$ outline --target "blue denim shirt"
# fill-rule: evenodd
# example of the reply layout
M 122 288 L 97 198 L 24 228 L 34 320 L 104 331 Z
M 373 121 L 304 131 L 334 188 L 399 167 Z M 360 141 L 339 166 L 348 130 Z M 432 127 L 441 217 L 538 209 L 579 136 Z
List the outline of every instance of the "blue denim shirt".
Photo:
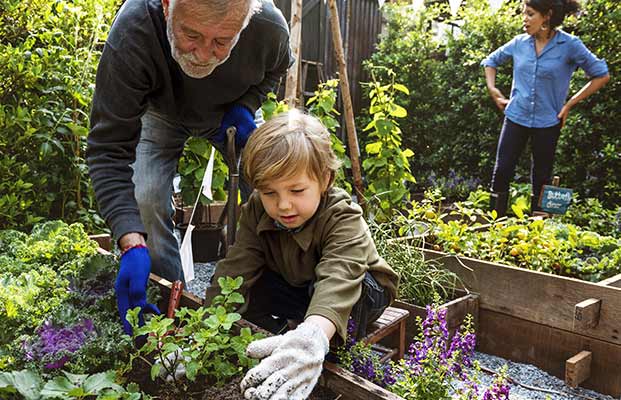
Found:
M 561 121 L 556 117 L 564 105 L 568 93 L 570 80 L 573 73 L 579 66 L 591 77 L 605 76 L 609 72 L 606 62 L 598 58 L 586 48 L 580 39 L 559 29 L 555 35 L 547 44 L 538 57 L 535 48 L 535 38 L 527 34 L 520 34 L 495 51 L 482 61 L 481 65 L 495 68 L 513 58 L 513 79 L 510 100 L 505 110 L 506 117 L 517 124 L 528 127 L 543 128 L 557 125 Z

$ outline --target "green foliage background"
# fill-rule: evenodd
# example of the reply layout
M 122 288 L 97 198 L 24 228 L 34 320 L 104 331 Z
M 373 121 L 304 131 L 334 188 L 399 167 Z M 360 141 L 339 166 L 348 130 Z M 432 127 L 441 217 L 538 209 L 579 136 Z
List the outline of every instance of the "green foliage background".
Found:
M 95 74 L 101 48 L 111 21 L 122 0 L 0 0 L 0 133 L 0 177 L 0 229 L 10 227 L 26 231 L 39 220 L 59 218 L 68 221 L 82 221 L 91 233 L 104 222 L 98 217 L 84 157 L 88 127 L 88 114 L 95 81 Z
M 400 123 L 403 132 L 404 146 L 413 150 L 415 155 L 411 160 L 413 174 L 422 185 L 430 171 L 446 176 L 451 168 L 461 175 L 480 177 L 488 184 L 494 163 L 497 142 L 503 117 L 489 98 L 480 61 L 491 52 L 521 32 L 520 0 L 507 0 L 499 11 L 492 13 L 486 0 L 465 0 L 456 18 L 451 17 L 447 4 L 432 4 L 421 12 L 414 11 L 409 1 L 386 5 L 387 31 L 372 59 L 373 64 L 389 67 L 397 73 L 396 80 L 411 89 L 409 96 L 402 95 L 398 102 L 408 110 L 408 118 Z M 554 173 L 560 175 L 562 184 L 576 189 L 584 196 L 595 196 L 610 204 L 621 200 L 621 175 L 613 171 L 621 171 L 621 148 L 620 123 L 617 117 L 620 108 L 621 86 L 616 78 L 620 74 L 621 2 L 613 0 L 584 0 L 581 18 L 567 18 L 564 30 L 580 37 L 590 50 L 607 61 L 612 79 L 606 87 L 573 109 L 560 139 Z M 459 23 L 462 33 L 443 39 L 435 36 L 432 29 L 436 20 Z M 512 66 L 509 62 L 498 70 L 497 85 L 506 96 L 510 94 Z M 588 81 L 580 69 L 573 77 L 570 96 Z M 517 171 L 518 175 L 528 180 L 529 158 L 525 152 Z

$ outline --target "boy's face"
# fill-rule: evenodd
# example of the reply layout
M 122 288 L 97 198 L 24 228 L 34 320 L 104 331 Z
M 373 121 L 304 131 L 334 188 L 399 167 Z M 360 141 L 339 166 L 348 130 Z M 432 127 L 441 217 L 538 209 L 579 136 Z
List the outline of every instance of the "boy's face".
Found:
M 260 198 L 265 209 L 269 216 L 287 228 L 296 228 L 301 226 L 314 215 L 320 203 L 322 195 L 326 188 L 321 186 L 318 180 L 312 178 L 305 172 L 301 172 L 291 177 L 277 180 L 270 182 L 266 187 L 259 190 Z M 326 178 L 325 182 L 329 182 Z

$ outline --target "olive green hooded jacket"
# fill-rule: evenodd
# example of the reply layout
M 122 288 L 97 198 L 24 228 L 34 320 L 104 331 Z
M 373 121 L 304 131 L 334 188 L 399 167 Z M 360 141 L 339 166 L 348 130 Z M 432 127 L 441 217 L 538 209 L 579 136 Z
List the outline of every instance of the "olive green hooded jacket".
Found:
M 226 258 L 217 263 L 213 286 L 206 291 L 206 305 L 219 293 L 218 278 L 225 276 L 245 278 L 240 292 L 248 300 L 248 290 L 260 277 L 265 267 L 279 273 L 291 286 L 305 286 L 314 281 L 314 291 L 306 315 L 320 315 L 334 323 L 341 338 L 345 339 L 348 318 L 353 307 L 360 297 L 362 281 L 367 270 L 390 293 L 392 302 L 397 295 L 398 275 L 378 254 L 361 209 L 344 190 L 331 187 L 323 197 L 316 212 L 297 233 L 277 228 L 275 222 L 265 211 L 257 192 L 253 193 L 247 203 L 243 206 L 235 244 L 228 250 Z

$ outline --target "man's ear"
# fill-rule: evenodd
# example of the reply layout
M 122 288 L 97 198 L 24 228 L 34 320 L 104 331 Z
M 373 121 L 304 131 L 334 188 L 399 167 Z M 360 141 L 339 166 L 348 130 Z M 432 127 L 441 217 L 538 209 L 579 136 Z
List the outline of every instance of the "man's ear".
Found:
M 169 9 L 171 0 L 162 0 L 162 5 L 165 18 L 168 18 L 169 13 Z

